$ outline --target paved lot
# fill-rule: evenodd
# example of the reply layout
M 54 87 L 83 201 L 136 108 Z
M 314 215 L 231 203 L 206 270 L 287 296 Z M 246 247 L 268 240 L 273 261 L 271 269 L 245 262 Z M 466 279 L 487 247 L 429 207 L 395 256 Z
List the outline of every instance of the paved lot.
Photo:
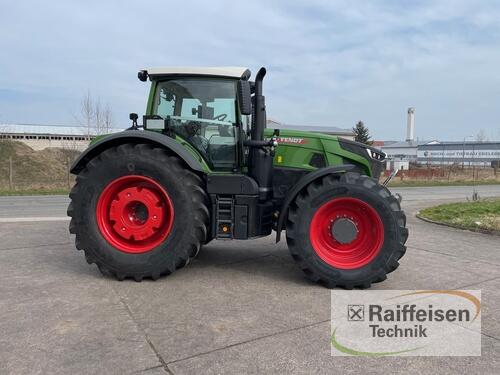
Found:
M 482 357 L 406 358 L 334 358 L 330 356 L 329 338 L 330 295 L 328 289 L 307 282 L 289 256 L 285 242 L 275 245 L 270 237 L 254 241 L 213 242 L 203 249 L 195 262 L 172 275 L 155 282 L 116 281 L 102 277 L 94 266 L 87 265 L 82 254 L 75 250 L 64 219 L 67 202 L 66 197 L 0 197 L 0 374 L 48 373 L 53 374 L 86 373 L 128 374 L 241 373 L 394 373 L 500 373 L 500 237 L 462 231 L 421 222 L 413 216 L 418 209 L 445 201 L 464 200 L 472 191 L 467 187 L 394 189 L 405 197 L 404 206 L 409 218 L 410 235 L 407 255 L 403 258 L 400 268 L 384 282 L 374 285 L 374 289 L 427 289 L 460 288 L 483 289 L 483 318 Z M 481 196 L 500 196 L 500 186 L 478 187 Z

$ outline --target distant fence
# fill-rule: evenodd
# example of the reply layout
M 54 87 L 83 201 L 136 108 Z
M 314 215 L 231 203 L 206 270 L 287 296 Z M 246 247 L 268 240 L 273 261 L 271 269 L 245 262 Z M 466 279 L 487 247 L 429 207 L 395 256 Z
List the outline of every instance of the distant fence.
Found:
M 461 166 L 453 165 L 440 167 L 432 166 L 410 166 L 410 168 L 406 170 L 399 170 L 399 171 L 394 179 L 402 181 L 407 180 L 418 180 L 423 181 L 428 180 L 451 181 L 466 181 L 497 180 L 500 182 L 500 167 L 482 166 L 475 166 L 462 168 Z M 392 171 L 385 171 L 384 176 L 390 175 Z

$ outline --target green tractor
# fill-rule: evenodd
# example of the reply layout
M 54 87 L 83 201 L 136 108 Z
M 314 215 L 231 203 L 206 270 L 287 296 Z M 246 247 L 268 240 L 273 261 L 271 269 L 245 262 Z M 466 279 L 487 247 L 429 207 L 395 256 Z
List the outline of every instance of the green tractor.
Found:
M 395 270 L 405 252 L 407 239 L 406 218 L 399 201 L 386 187 L 378 182 L 386 155 L 375 148 L 329 135 L 302 131 L 266 129 L 266 110 L 262 83 L 267 70 L 261 68 L 251 82 L 248 68 L 225 68 L 171 68 L 140 70 L 138 79 L 152 82 L 142 127 L 137 124 L 138 114 L 131 114 L 132 127 L 124 131 L 98 138 L 75 162 L 70 171 L 76 175 L 76 183 L 70 194 L 70 232 L 76 235 L 76 248 L 84 251 L 88 263 L 95 263 L 102 272 L 119 280 L 151 278 L 155 280 L 184 266 L 197 255 L 201 247 L 214 239 L 243 240 L 272 235 L 273 229 L 279 242 L 283 231 L 292 257 L 309 279 L 329 287 L 366 288 L 385 279 L 387 274 Z

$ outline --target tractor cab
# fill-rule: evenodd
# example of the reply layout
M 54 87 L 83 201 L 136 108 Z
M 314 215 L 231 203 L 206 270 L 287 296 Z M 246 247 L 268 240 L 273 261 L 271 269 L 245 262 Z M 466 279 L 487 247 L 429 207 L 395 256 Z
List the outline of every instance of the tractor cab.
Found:
M 257 182 L 261 201 L 270 200 L 272 196 L 272 167 L 275 147 L 277 146 L 276 136 L 264 141 L 264 132 L 266 125 L 265 99 L 262 93 L 263 79 L 266 73 L 265 68 L 261 68 L 255 77 L 255 82 L 249 82 L 251 72 L 246 68 L 236 67 L 224 68 L 157 68 L 139 71 L 138 78 L 143 82 L 149 78 L 152 82 L 146 114 L 143 119 L 144 129 L 158 131 L 188 144 L 201 156 L 211 172 L 245 173 Z
M 244 164 L 241 142 L 246 139 L 246 133 L 250 124 L 250 114 L 242 115 L 238 102 L 238 88 L 240 80 L 246 80 L 250 77 L 248 70 L 244 68 L 207 69 L 201 68 L 185 70 L 180 74 L 178 69 L 164 68 L 142 71 L 139 76 L 147 75 L 152 81 L 150 96 L 146 113 L 144 117 L 144 129 L 162 132 L 178 137 L 188 143 L 199 153 L 212 171 L 239 171 Z

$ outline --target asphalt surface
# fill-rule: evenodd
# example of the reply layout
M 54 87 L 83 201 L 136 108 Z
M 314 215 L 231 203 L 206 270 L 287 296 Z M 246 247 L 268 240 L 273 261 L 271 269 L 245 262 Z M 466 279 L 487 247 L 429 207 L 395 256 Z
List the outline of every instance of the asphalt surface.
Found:
M 272 237 L 251 241 L 213 242 L 204 247 L 195 261 L 183 269 L 156 282 L 115 281 L 101 276 L 96 267 L 86 263 L 82 253 L 75 250 L 73 237 L 68 234 L 65 212 L 68 201 L 66 197 L 0 197 L 0 374 L 38 374 L 101 373 L 111 374 L 272 373 L 351 373 L 355 374 L 420 373 L 438 373 L 499 374 L 500 368 L 500 237 L 458 230 L 422 222 L 413 216 L 420 208 L 444 202 L 464 200 L 473 193 L 470 187 L 395 188 L 404 198 L 403 205 L 407 213 L 409 231 L 408 250 L 399 267 L 385 282 L 373 285 L 373 289 L 482 289 L 482 357 L 351 358 L 330 356 L 330 294 L 328 290 L 307 281 L 289 256 L 285 241 L 275 245 Z M 481 197 L 500 196 L 500 186 L 481 186 L 477 188 Z

